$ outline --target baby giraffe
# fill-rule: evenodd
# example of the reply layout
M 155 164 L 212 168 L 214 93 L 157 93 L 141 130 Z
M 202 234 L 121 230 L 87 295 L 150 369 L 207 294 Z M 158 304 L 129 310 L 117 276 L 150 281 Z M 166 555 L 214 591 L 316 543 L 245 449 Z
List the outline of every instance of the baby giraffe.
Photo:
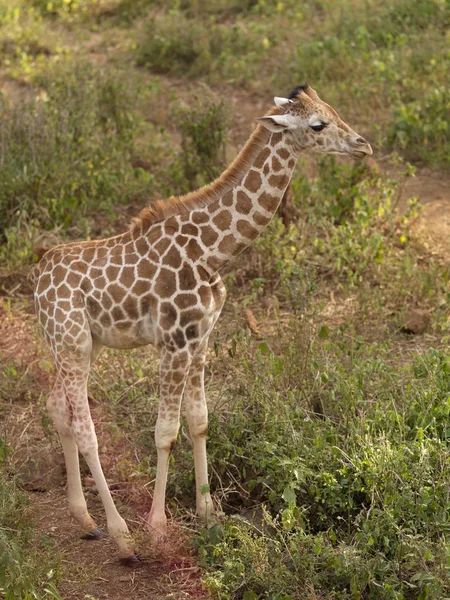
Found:
M 92 473 L 106 513 L 108 531 L 118 545 L 120 561 L 128 564 L 136 560 L 128 527 L 114 505 L 99 459 L 97 439 L 89 408 L 87 387 L 90 369 L 103 346 L 122 349 L 154 344 L 160 351 L 160 403 L 155 435 L 157 454 L 156 482 L 148 526 L 156 534 L 163 534 L 166 528 L 165 495 L 169 457 L 177 437 L 182 399 L 193 445 L 196 483 L 196 506 L 199 517 L 207 518 L 214 508 L 208 489 L 206 442 L 208 421 L 204 387 L 204 370 L 208 339 L 222 309 L 226 293 L 219 274 L 221 267 L 253 242 L 270 222 L 288 185 L 297 160 L 302 151 L 311 150 L 360 158 L 372 154 L 371 146 L 342 120 L 334 109 L 320 99 L 311 87 L 304 85 L 296 88 L 288 98 L 274 97 L 275 104 L 266 115 L 258 119 L 258 125 L 237 157 L 216 181 L 184 196 L 159 201 L 142 210 L 129 231 L 112 238 L 59 245 L 49 250 L 31 272 L 30 281 L 33 287 L 36 313 L 57 367 L 56 383 L 48 399 L 47 407 L 61 440 L 66 462 L 69 511 L 90 538 L 102 535 L 88 512 L 80 478 L 78 450 L 83 455 Z

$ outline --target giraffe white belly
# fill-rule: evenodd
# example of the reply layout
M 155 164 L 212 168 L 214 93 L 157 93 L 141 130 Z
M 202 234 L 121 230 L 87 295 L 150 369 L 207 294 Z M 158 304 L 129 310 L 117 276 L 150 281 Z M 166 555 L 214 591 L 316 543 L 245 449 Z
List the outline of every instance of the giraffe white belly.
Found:
M 155 344 L 156 340 L 156 334 L 153 323 L 148 316 L 126 326 L 121 326 L 121 323 L 113 324 L 109 327 L 104 327 L 98 322 L 91 322 L 91 330 L 94 337 L 102 344 L 107 347 L 118 349 L 130 349 L 150 344 Z

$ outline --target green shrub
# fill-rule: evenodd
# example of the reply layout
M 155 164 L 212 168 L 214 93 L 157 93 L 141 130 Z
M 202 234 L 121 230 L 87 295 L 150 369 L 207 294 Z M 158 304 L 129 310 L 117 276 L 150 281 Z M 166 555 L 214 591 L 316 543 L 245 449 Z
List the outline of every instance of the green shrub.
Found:
M 400 106 L 394 113 L 394 121 L 390 124 L 388 141 L 391 147 L 401 152 L 407 159 L 419 161 L 427 164 L 450 165 L 450 92 L 445 86 L 430 89 L 422 99 Z
M 379 345 L 355 344 L 336 333 L 330 341 L 314 341 L 308 357 L 297 340 L 303 335 L 296 327 L 283 342 L 283 355 L 274 355 L 263 346 L 253 355 L 241 343 L 232 370 L 225 412 L 211 414 L 209 446 L 213 478 L 226 493 L 228 508 L 244 502 L 248 507 L 264 501 L 272 517 L 266 516 L 262 535 L 238 520 L 226 522 L 222 531 L 205 533 L 199 542 L 201 556 L 208 568 L 207 582 L 217 598 L 314 598 L 313 592 L 328 598 L 407 599 L 440 599 L 450 592 L 444 565 L 449 557 L 443 540 L 450 534 L 447 493 L 449 470 L 449 430 L 445 425 L 449 412 L 448 357 L 434 350 L 395 373 L 389 363 L 389 349 Z M 316 419 L 307 404 L 320 394 L 323 413 Z
M 20 79 L 22 91 L 26 90 L 24 75 L 27 78 L 36 65 L 42 65 L 49 60 L 49 57 L 60 52 L 54 33 L 47 30 L 42 18 L 38 11 L 24 0 L 11 0 L 0 5 L 0 68 L 11 77 Z
M 6 244 L 5 251 L 10 260 L 12 251 L 18 251 L 17 240 L 24 234 L 21 259 L 28 257 L 31 243 L 25 234 L 39 227 L 45 229 L 79 227 L 82 231 L 84 217 L 92 211 L 98 214 L 112 209 L 116 203 L 125 201 L 136 189 L 146 185 L 143 171 L 135 171 L 130 164 L 137 123 L 132 107 L 131 92 L 122 78 L 118 79 L 113 72 L 103 73 L 88 64 L 66 64 L 62 68 L 40 75 L 37 83 L 41 89 L 33 101 L 4 109 L 0 128 L 2 177 L 0 183 L 0 210 L 4 216 L 0 237 Z
M 44 16 L 50 15 L 53 16 L 62 16 L 66 14 L 73 14 L 86 12 L 89 8 L 98 5 L 98 0 L 27 0 L 32 6 Z
M 308 266 L 312 263 L 320 272 L 336 278 L 336 282 L 359 286 L 365 281 L 392 282 L 392 269 L 398 273 L 403 256 L 398 249 L 406 246 L 407 238 L 406 224 L 409 218 L 417 213 L 416 203 L 412 200 L 406 214 L 400 217 L 395 210 L 394 203 L 396 184 L 384 176 L 371 171 L 366 165 L 339 163 L 332 157 L 323 157 L 318 164 L 318 172 L 315 178 L 306 179 L 298 172 L 292 182 L 293 198 L 301 216 L 298 224 L 292 224 L 287 232 L 277 218 L 272 221 L 264 235 L 258 239 L 255 246 L 264 256 L 260 277 L 270 282 L 273 288 L 282 284 L 281 294 L 286 291 L 286 285 L 293 285 L 307 269 L 310 276 L 299 281 L 306 285 L 314 280 L 314 269 Z
M 251 24 L 239 22 L 231 25 L 215 22 L 214 18 L 203 20 L 186 18 L 182 13 L 174 11 L 164 16 L 150 20 L 146 28 L 145 35 L 138 46 L 137 55 L 137 63 L 148 68 L 157 73 L 165 73 L 193 77 L 204 76 L 210 81 L 232 81 L 239 84 L 254 74 L 267 50 L 263 43 L 262 32 Z
M 189 106 L 182 106 L 177 108 L 174 115 L 177 128 L 181 135 L 181 149 L 176 164 L 172 166 L 173 184 L 176 185 L 176 178 L 180 179 L 178 192 L 185 192 L 190 191 L 212 181 L 219 176 L 226 166 L 226 148 L 229 120 L 229 113 L 224 100 L 216 97 L 204 86 L 201 91 L 192 98 Z

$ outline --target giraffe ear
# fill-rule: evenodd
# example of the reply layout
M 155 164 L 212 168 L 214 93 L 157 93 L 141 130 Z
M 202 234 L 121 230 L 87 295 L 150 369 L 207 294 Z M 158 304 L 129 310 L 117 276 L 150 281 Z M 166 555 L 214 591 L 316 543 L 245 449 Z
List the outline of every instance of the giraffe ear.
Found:
M 274 100 L 275 105 L 279 108 L 280 108 L 288 104 L 290 104 L 294 102 L 288 98 L 278 97 L 275 96 L 273 100 Z
M 270 131 L 273 132 L 280 132 L 295 128 L 295 123 L 292 118 L 288 115 L 269 115 L 255 119 Z

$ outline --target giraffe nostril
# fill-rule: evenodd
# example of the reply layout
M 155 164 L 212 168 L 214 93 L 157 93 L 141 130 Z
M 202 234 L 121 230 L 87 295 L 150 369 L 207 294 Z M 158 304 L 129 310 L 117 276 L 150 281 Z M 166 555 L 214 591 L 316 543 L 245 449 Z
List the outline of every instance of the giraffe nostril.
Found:
M 362 144 L 366 144 L 367 146 L 367 141 L 363 138 L 362 137 L 358 137 L 356 140 L 357 143 Z

